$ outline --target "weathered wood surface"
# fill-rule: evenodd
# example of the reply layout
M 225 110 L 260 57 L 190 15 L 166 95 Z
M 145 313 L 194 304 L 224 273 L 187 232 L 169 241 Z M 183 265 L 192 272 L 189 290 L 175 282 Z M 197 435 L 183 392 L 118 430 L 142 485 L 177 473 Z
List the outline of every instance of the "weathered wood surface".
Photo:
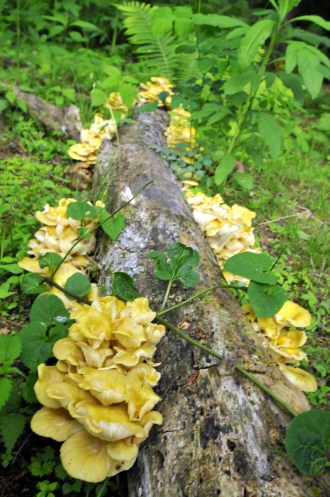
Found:
M 42 99 L 24 91 L 17 87 L 14 87 L 10 89 L 15 93 L 17 97 L 23 99 L 26 103 L 29 111 L 46 127 L 56 131 L 61 131 L 71 138 L 77 141 L 80 141 L 80 133 L 82 126 L 79 108 L 74 105 L 70 105 L 66 107 L 61 108 L 49 103 Z M 10 88 L 9 85 L 2 83 L 3 90 Z
M 311 485 L 320 488 L 322 497 L 330 496 L 330 474 L 317 480 L 301 475 L 288 460 L 285 454 L 283 444 L 286 429 L 291 420 L 289 415 L 257 387 L 234 371 L 233 363 L 243 364 L 299 412 L 310 408 L 305 396 L 288 383 L 260 346 L 258 339 L 243 315 L 237 302 L 226 290 L 220 289 L 211 294 L 167 315 L 166 319 L 177 326 L 184 322 L 190 325 L 185 331 L 226 357 L 221 363 L 215 359 L 190 346 L 169 331 L 158 347 L 156 358 L 162 377 L 156 390 L 163 400 L 156 408 L 164 414 L 164 424 L 160 427 L 154 427 L 150 437 L 141 447 L 136 464 L 127 474 L 120 474 L 121 486 L 128 480 L 127 496 L 132 497 L 294 497 L 314 496 Z M 109 142 L 103 144 L 95 174 L 95 190 L 104 191 L 105 184 L 109 185 L 108 206 L 112 211 L 122 204 L 120 193 L 127 186 L 135 193 L 149 181 L 154 181 L 154 186 L 141 194 L 133 204 L 125 208 L 124 213 L 127 218 L 127 226 L 115 243 L 102 242 L 99 259 L 102 265 L 101 281 L 110 292 L 112 271 L 124 271 L 133 276 L 137 287 L 142 294 L 150 299 L 152 308 L 159 309 L 167 283 L 156 279 L 153 274 L 153 262 L 146 257 L 150 250 L 165 250 L 169 244 L 178 241 L 197 249 L 201 256 L 200 272 L 202 289 L 218 284 L 220 279 L 220 270 L 209 247 L 195 223 L 185 202 L 178 183 L 166 163 L 149 147 L 153 144 L 164 145 L 163 133 L 168 118 L 165 112 L 158 111 L 154 114 L 141 114 L 136 125 L 126 125 L 120 129 L 120 144 L 121 166 L 117 165 L 118 146 Z M 179 284 L 173 288 L 169 305 L 194 294 L 194 289 L 186 290 Z

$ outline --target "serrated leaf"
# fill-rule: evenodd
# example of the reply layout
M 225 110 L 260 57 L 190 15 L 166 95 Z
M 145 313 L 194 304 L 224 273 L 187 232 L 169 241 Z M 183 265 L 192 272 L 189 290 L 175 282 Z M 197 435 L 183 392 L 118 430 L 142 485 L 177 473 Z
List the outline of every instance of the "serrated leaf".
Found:
M 67 216 L 75 220 L 81 220 L 87 218 L 89 219 L 94 218 L 98 215 L 99 211 L 100 210 L 96 207 L 91 205 L 86 202 L 72 202 L 68 204 L 66 212 Z
M 91 93 L 91 103 L 93 107 L 97 107 L 101 106 L 105 104 L 107 99 L 106 98 L 106 94 L 105 96 L 104 92 L 97 88 L 96 89 L 95 87 Z
M 273 29 L 275 22 L 271 20 L 268 19 L 259 21 L 252 26 L 251 26 L 242 40 L 240 46 L 238 50 L 238 63 L 241 68 L 248 67 L 253 61 L 258 52 L 259 49 L 270 35 Z
M 8 453 L 11 453 L 14 447 L 16 442 L 23 431 L 26 421 L 26 419 L 24 415 L 20 413 L 10 413 L 0 418 L 0 431 L 2 439 Z
M 252 157 L 254 161 L 256 166 L 261 166 L 263 163 L 263 155 L 262 151 L 256 142 L 252 141 L 251 141 L 246 144 L 246 153 Z
M 155 260 L 156 260 L 156 263 L 154 267 L 154 273 L 156 277 L 164 281 L 167 281 L 171 279 L 171 274 L 172 274 L 170 265 L 167 263 L 167 259 L 165 255 L 161 252 L 157 251 L 150 251 L 148 254 L 148 258 Z
M 18 335 L 10 335 L 0 334 L 0 364 L 5 364 L 9 366 L 18 358 L 21 352 L 22 348 L 21 340 Z
M 223 15 L 211 14 L 206 15 L 198 13 L 192 16 L 193 23 L 197 25 L 206 25 L 218 27 L 223 28 L 230 28 L 238 26 L 242 26 L 244 27 L 248 26 L 246 23 L 236 18 Z
M 226 153 L 220 161 L 215 171 L 214 180 L 216 185 L 219 185 L 225 181 L 230 173 L 233 171 L 234 167 L 234 158 L 231 154 L 227 153 Z
M 35 372 L 29 374 L 23 387 L 22 391 L 22 395 L 25 401 L 30 404 L 37 403 L 37 398 L 34 390 L 34 386 L 36 382 L 38 379 L 38 374 Z
M 42 268 L 49 267 L 51 272 L 62 262 L 62 258 L 58 253 L 54 252 L 48 252 L 38 260 L 40 268 Z
M 311 410 L 299 414 L 290 424 L 286 434 L 285 443 L 286 451 L 290 459 L 301 472 L 311 476 L 316 476 L 322 474 L 325 466 L 329 461 L 326 454 L 326 449 L 330 449 L 330 412 L 315 410 Z
M 225 262 L 224 269 L 229 272 L 235 275 L 241 276 L 250 280 L 269 285 L 275 285 L 277 281 L 277 278 L 274 273 L 270 272 L 273 263 L 270 257 L 265 254 L 258 254 L 251 252 L 242 252 L 244 253 L 237 254 L 231 257 Z
M 43 283 L 44 279 L 42 275 L 38 274 L 33 274 L 31 273 L 26 275 L 21 283 L 20 288 L 21 286 L 21 291 L 26 294 L 38 294 L 47 291 L 48 287 L 45 283 Z
M 184 276 L 180 277 L 179 279 L 185 286 L 189 288 L 194 286 L 198 284 L 200 280 L 200 275 L 196 271 L 192 271 L 190 272 Z
M 330 31 L 330 22 L 328 21 L 327 21 L 321 17 L 316 15 L 305 15 L 307 16 L 302 16 L 292 19 L 291 22 L 296 21 L 300 21 L 302 20 L 312 22 L 320 26 L 324 29 Z
M 260 136 L 268 147 L 270 151 L 272 158 L 276 159 L 280 153 L 282 144 L 282 135 L 283 131 L 281 126 L 277 122 L 271 115 L 264 113 L 260 113 L 258 120 L 258 128 Z
M 117 214 L 111 218 L 109 213 L 105 209 L 100 211 L 100 215 L 99 218 L 103 231 L 110 237 L 113 242 L 124 229 L 126 220 L 124 216 L 120 214 Z
M 68 291 L 78 296 L 83 297 L 91 290 L 91 284 L 87 276 L 81 273 L 76 273 L 69 277 L 66 282 L 64 288 Z
M 115 272 L 112 276 L 112 293 L 117 297 L 125 301 L 131 301 L 137 298 L 141 297 L 141 295 L 135 287 L 133 279 L 127 273 L 121 272 Z
M 249 173 L 239 173 L 237 172 L 232 175 L 233 180 L 240 186 L 243 188 L 247 190 L 251 190 L 252 189 L 254 185 L 253 176 Z
M 5 405 L 9 398 L 11 393 L 13 380 L 9 378 L 0 378 L 0 409 Z
M 65 307 L 61 299 L 54 295 L 42 295 L 33 303 L 30 314 L 30 322 L 33 324 L 41 324 L 47 327 L 53 324 L 64 323 L 69 319 L 70 315 L 68 311 Z
M 254 311 L 256 316 L 263 318 L 274 316 L 282 307 L 287 300 L 289 296 L 287 292 L 280 286 L 276 285 L 268 285 L 260 283 L 254 281 L 250 281 L 248 288 L 248 293 L 249 301 Z

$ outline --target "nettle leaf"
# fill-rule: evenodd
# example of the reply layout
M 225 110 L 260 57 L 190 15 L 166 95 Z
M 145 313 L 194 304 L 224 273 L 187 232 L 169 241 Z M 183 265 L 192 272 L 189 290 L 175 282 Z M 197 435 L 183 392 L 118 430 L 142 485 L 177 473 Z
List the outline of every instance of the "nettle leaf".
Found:
M 37 398 L 34 390 L 34 386 L 36 382 L 38 379 L 38 374 L 35 372 L 31 372 L 28 376 L 22 390 L 22 395 L 25 401 L 30 404 L 37 403 Z
M 40 268 L 50 267 L 51 273 L 55 268 L 59 266 L 62 261 L 62 258 L 58 253 L 54 252 L 49 252 L 39 259 L 39 264 Z
M 11 335 L 0 334 L 0 364 L 3 364 L 9 366 L 19 357 L 22 349 L 21 341 L 18 335 L 13 336 Z
M 94 218 L 98 215 L 99 211 L 100 210 L 96 207 L 91 205 L 86 202 L 72 202 L 68 204 L 66 212 L 67 216 L 73 219 L 77 220 L 81 220 L 85 218 Z
M 28 294 L 38 294 L 47 291 L 48 287 L 44 282 L 44 279 L 42 275 L 33 273 L 31 273 L 26 275 L 22 282 L 20 286 L 23 293 Z
M 42 295 L 33 303 L 30 314 L 30 322 L 33 324 L 40 324 L 47 327 L 53 324 L 64 323 L 69 319 L 70 315 L 68 311 L 65 307 L 61 299 L 54 295 Z
M 242 41 L 238 50 L 238 63 L 241 68 L 248 67 L 253 61 L 258 52 L 259 49 L 270 35 L 273 29 L 275 22 L 271 20 L 267 19 L 259 21 L 250 27 L 247 32 Z
M 241 173 L 237 172 L 232 175 L 233 180 L 240 186 L 245 189 L 250 190 L 252 189 L 254 185 L 254 181 L 252 175 L 249 173 Z
M 171 268 L 169 264 L 167 262 L 167 257 L 162 252 L 156 251 L 150 251 L 148 254 L 148 258 L 152 259 L 156 261 L 156 263 L 154 267 L 154 273 L 156 277 L 164 281 L 167 281 L 171 279 Z
M 264 113 L 260 113 L 258 117 L 258 130 L 261 137 L 270 151 L 272 158 L 276 159 L 280 153 L 282 144 L 282 135 L 283 131 L 281 126 L 277 122 L 271 115 Z
M 236 275 L 244 277 L 250 280 L 269 285 L 275 285 L 277 281 L 276 275 L 270 271 L 273 263 L 270 257 L 265 254 L 258 254 L 251 252 L 246 252 L 238 254 L 231 257 L 225 262 L 224 269 Z
M 315 476 L 322 474 L 324 470 L 324 466 L 329 464 L 329 460 L 325 451 L 330 449 L 330 412 L 318 410 L 311 410 L 299 414 L 290 424 L 286 434 L 285 443 L 286 451 L 290 459 L 300 471 L 308 475 Z
M 226 153 L 220 161 L 215 171 L 214 180 L 216 185 L 219 185 L 225 181 L 230 173 L 233 171 L 234 167 L 234 158 L 231 154 L 227 153 Z
M 112 276 L 112 293 L 117 297 L 125 301 L 131 301 L 137 298 L 141 297 L 141 295 L 135 287 L 133 279 L 127 273 L 121 272 L 115 272 Z
M 250 303 L 257 317 L 265 318 L 273 316 L 279 311 L 287 300 L 289 296 L 287 292 L 281 286 L 275 285 L 270 285 L 259 283 L 254 281 L 250 281 L 248 288 L 248 295 Z
M 9 398 L 13 385 L 13 380 L 9 378 L 0 378 L 0 409 L 5 405 Z
M 116 214 L 115 216 L 109 217 L 112 215 L 104 209 L 101 209 L 99 217 L 102 229 L 111 239 L 113 242 L 123 230 L 125 226 L 125 222 L 126 220 L 124 216 L 120 214 Z
M 67 336 L 68 328 L 63 325 L 58 325 L 52 328 L 49 332 L 49 337 L 47 333 L 47 326 L 39 322 L 34 322 L 22 328 L 19 334 L 22 343 L 23 349 L 20 357 L 24 365 L 32 371 L 36 371 L 38 365 L 47 361 L 53 355 L 52 352 L 53 347 L 56 341 Z
M 16 442 L 23 431 L 26 422 L 26 418 L 23 414 L 19 413 L 10 413 L 0 418 L 0 431 L 2 440 L 5 446 L 8 453 L 11 453 L 14 447 Z
M 91 284 L 87 276 L 81 273 L 76 273 L 69 277 L 66 282 L 64 288 L 68 291 L 78 296 L 83 297 L 91 290 Z

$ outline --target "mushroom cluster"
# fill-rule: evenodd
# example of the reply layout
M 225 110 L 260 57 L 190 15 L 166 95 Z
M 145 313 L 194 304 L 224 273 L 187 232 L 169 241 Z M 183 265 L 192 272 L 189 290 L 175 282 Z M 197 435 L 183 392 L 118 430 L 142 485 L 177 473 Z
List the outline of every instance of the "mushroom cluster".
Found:
M 292 301 L 286 301 L 281 309 L 274 316 L 267 318 L 261 318 L 256 316 L 250 304 L 245 304 L 242 308 L 255 330 L 264 337 L 264 345 L 267 349 L 269 354 L 278 365 L 285 377 L 299 389 L 306 392 L 315 392 L 317 389 L 317 383 L 313 376 L 304 370 L 297 367 L 303 359 L 307 359 L 307 354 L 301 348 L 307 340 L 306 331 L 294 329 L 297 328 L 304 328 L 310 325 L 311 321 L 311 316 L 308 311 Z M 295 366 L 286 366 L 290 363 Z
M 42 269 L 39 265 L 39 259 L 47 253 L 52 252 L 58 253 L 62 258 L 71 250 L 63 266 L 67 269 L 69 264 L 78 270 L 84 271 L 90 263 L 87 255 L 94 250 L 96 240 L 93 232 L 89 238 L 82 238 L 71 251 L 73 245 L 80 239 L 79 228 L 84 227 L 89 233 L 98 225 L 98 217 L 91 219 L 75 220 L 67 216 L 66 210 L 68 205 L 77 200 L 70 198 L 66 199 L 64 198 L 59 201 L 58 207 L 51 207 L 47 204 L 44 208 L 43 212 L 37 211 L 35 217 L 44 225 L 34 234 L 35 238 L 29 241 L 28 247 L 31 249 L 27 253 L 33 256 L 33 258 L 25 257 L 17 264 L 21 267 L 29 272 L 47 274 L 47 268 Z M 101 201 L 97 201 L 95 205 L 100 207 L 104 205 Z M 63 269 L 63 278 L 65 270 Z M 69 278 L 71 274 L 67 273 Z
M 158 101 L 158 106 L 164 106 L 163 100 L 159 99 L 158 95 L 163 92 L 167 92 L 169 94 L 165 100 L 166 107 L 170 107 L 172 99 L 173 93 L 173 86 L 167 78 L 161 77 L 151 77 L 149 81 L 145 83 L 141 83 L 140 86 L 141 90 L 138 94 L 138 99 L 141 104 L 151 102 Z
M 70 328 L 68 336 L 56 342 L 53 352 L 58 361 L 55 366 L 40 365 L 35 390 L 38 401 L 45 406 L 32 417 L 31 429 L 39 435 L 63 442 L 61 449 L 61 462 L 70 476 L 86 481 L 97 483 L 133 466 L 138 453 L 138 445 L 146 439 L 153 424 L 162 424 L 162 414 L 152 410 L 161 399 L 153 390 L 160 377 L 152 358 L 159 341 L 165 333 L 165 327 L 151 323 L 156 313 L 150 310 L 147 299 L 139 298 L 126 304 L 114 297 L 110 296 L 94 300 L 91 306 L 82 305 L 70 316 L 77 321 Z
M 191 118 L 191 113 L 187 111 L 180 104 L 180 107 L 174 109 L 169 112 L 170 116 L 170 124 L 165 132 L 165 136 L 167 137 L 167 144 L 170 149 L 175 149 L 179 143 L 184 143 L 188 145 L 187 151 L 191 151 L 196 145 L 197 132 L 195 128 L 191 126 L 190 120 Z M 182 157 L 186 162 L 191 163 L 192 159 L 188 157 Z
M 91 165 L 96 163 L 97 156 L 97 152 L 101 145 L 104 138 L 112 139 L 116 131 L 116 122 L 112 119 L 108 120 L 104 120 L 101 115 L 97 114 L 94 117 L 94 122 L 89 129 L 83 129 L 81 132 L 81 143 L 77 143 L 71 146 L 68 153 L 73 159 L 81 161 Z
M 258 251 L 258 249 L 251 249 L 255 242 L 252 225 L 252 221 L 256 214 L 252 211 L 244 207 L 235 204 L 231 207 L 225 204 L 220 194 L 210 197 L 201 192 L 194 194 L 191 190 L 187 190 L 185 198 L 192 211 L 195 220 L 205 234 L 208 241 L 216 257 L 221 268 L 223 268 L 224 264 L 228 258 L 239 253 L 247 251 Z M 249 281 L 248 280 L 224 271 L 222 272 L 228 282 L 235 280 L 245 284 Z

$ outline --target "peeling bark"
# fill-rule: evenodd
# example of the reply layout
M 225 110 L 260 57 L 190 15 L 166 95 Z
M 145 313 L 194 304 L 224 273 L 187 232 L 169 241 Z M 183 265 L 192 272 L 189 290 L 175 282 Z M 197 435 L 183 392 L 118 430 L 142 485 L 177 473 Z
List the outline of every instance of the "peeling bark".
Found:
M 71 106 L 61 108 L 51 104 L 38 97 L 34 96 L 34 95 L 23 91 L 17 87 L 10 89 L 15 93 L 17 97 L 23 99 L 27 104 L 29 111 L 46 127 L 56 131 L 62 131 L 76 141 L 80 141 L 80 133 L 82 126 L 79 108 L 74 105 L 69 105 Z M 9 86 L 5 84 L 1 85 L 6 90 Z
M 311 486 L 318 488 L 322 497 L 330 496 L 330 474 L 317 479 L 311 479 L 299 473 L 286 457 L 283 444 L 285 431 L 292 418 L 261 390 L 234 370 L 234 364 L 241 364 L 280 396 L 296 411 L 301 412 L 310 408 L 305 396 L 286 381 L 262 348 L 258 338 L 243 314 L 236 300 L 225 289 L 219 289 L 167 315 L 166 319 L 176 326 L 188 327 L 185 332 L 225 356 L 221 362 L 192 347 L 169 331 L 159 345 L 156 357 L 162 377 L 155 390 L 163 398 L 157 408 L 164 416 L 164 424 L 160 427 L 154 427 L 149 438 L 141 446 L 137 462 L 127 474 L 120 474 L 121 487 L 127 482 L 127 496 L 132 497 L 300 497 L 315 496 Z M 148 298 L 153 309 L 159 309 L 167 284 L 153 276 L 153 262 L 146 257 L 150 250 L 165 250 L 170 243 L 179 241 L 199 251 L 202 260 L 198 269 L 201 276 L 200 290 L 219 284 L 221 272 L 212 252 L 195 222 L 182 195 L 180 187 L 166 163 L 150 147 L 154 145 L 164 145 L 163 133 L 168 119 L 166 112 L 157 111 L 152 114 L 141 114 L 134 125 L 126 125 L 120 129 L 120 147 L 108 141 L 103 143 L 95 173 L 95 196 L 108 185 L 108 207 L 112 212 L 121 205 L 120 192 L 127 186 L 135 193 L 150 181 L 154 181 L 153 187 L 143 191 L 137 200 L 122 211 L 127 219 L 126 228 L 114 243 L 102 240 L 99 259 L 102 266 L 100 282 L 111 292 L 111 272 L 124 271 L 132 276 L 139 291 Z M 180 283 L 173 286 L 168 306 L 191 296 L 197 289 L 186 289 Z

